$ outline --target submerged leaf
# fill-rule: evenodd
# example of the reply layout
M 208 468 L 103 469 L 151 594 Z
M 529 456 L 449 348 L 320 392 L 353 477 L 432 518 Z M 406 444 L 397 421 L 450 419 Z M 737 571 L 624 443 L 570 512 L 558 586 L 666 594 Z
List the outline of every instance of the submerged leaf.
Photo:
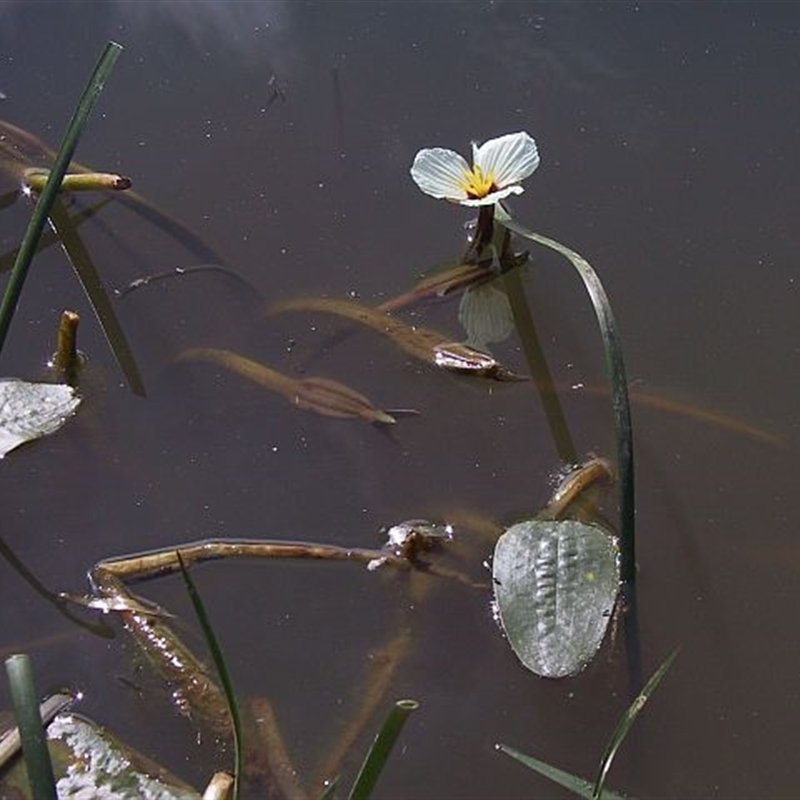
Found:
M 497 612 L 512 649 L 527 668 L 543 677 L 563 677 L 575 674 L 585 667 L 597 651 L 602 641 L 616 601 L 620 580 L 617 544 L 613 537 L 600 527 L 571 520 L 530 520 L 512 526 L 499 539 L 494 550 L 493 575 Z
M 59 429 L 75 411 L 80 401 L 72 387 L 62 384 L 32 383 L 13 378 L 0 379 L 0 458 L 21 444 L 52 433 Z
M 179 360 L 201 360 L 220 365 L 246 378 L 281 394 L 296 407 L 326 416 L 338 418 L 361 418 L 371 422 L 383 424 L 394 424 L 397 420 L 386 411 L 375 407 L 366 397 L 337 381 L 313 377 L 298 379 L 280 373 L 263 364 L 246 358 L 228 350 L 212 348 L 192 348 L 180 354 Z
M 285 301 L 272 307 L 272 313 L 291 311 L 321 312 L 340 316 L 362 324 L 388 337 L 401 349 L 412 356 L 435 366 L 451 371 L 469 374 L 500 381 L 528 380 L 503 366 L 490 355 L 463 343 L 453 342 L 439 332 L 417 326 L 408 325 L 382 311 L 350 301 L 324 298 L 305 298 L 296 300 Z

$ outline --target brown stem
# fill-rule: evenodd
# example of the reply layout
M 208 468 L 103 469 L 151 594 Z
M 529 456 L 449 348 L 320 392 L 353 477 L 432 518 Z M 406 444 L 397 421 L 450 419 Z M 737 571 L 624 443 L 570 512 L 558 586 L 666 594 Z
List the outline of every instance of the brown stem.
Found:
M 77 331 L 80 321 L 80 316 L 75 312 L 68 310 L 64 310 L 61 315 L 57 335 L 57 348 L 53 360 L 54 369 L 58 381 L 72 386 L 76 386 L 79 361 L 77 346 Z

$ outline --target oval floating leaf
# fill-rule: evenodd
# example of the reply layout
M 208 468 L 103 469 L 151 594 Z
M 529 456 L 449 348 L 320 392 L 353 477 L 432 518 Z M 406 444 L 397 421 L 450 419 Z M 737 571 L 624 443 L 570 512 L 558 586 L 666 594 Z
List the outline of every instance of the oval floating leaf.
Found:
M 54 432 L 59 429 L 74 412 L 80 401 L 72 387 L 62 384 L 32 383 L 13 378 L 0 379 L 0 458 L 21 444 Z
M 615 603 L 620 581 L 619 552 L 615 539 L 601 527 L 570 520 L 530 520 L 512 526 L 499 538 L 494 551 L 493 578 L 498 615 L 513 650 L 527 668 L 543 677 L 563 677 L 575 674 L 585 667 L 597 651 L 602 641 Z

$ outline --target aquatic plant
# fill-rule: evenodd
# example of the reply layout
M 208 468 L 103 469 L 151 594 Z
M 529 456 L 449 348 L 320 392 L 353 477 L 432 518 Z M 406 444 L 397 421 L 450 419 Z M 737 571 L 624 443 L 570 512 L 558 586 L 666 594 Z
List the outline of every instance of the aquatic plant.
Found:
M 453 150 L 438 147 L 422 149 L 417 153 L 411 168 L 412 177 L 422 191 L 430 196 L 467 206 L 491 206 L 510 195 L 523 193 L 521 181 L 530 176 L 538 167 L 540 159 L 535 141 L 528 133 L 520 132 L 489 140 L 481 145 L 473 143 L 473 164 L 471 168 L 464 158 Z
M 598 276 L 586 259 L 553 239 L 535 233 L 515 221 L 501 200 L 523 191 L 519 183 L 536 169 L 540 160 L 535 140 L 528 133 L 520 132 L 490 140 L 481 145 L 473 144 L 473 168 L 454 151 L 441 148 L 427 148 L 419 151 L 411 167 L 411 177 L 423 192 L 437 199 L 446 199 L 463 205 L 479 207 L 479 215 L 473 240 L 464 258 L 474 261 L 480 259 L 486 250 L 491 252 L 502 273 L 502 263 L 509 258 L 510 233 L 515 233 L 531 242 L 550 248 L 568 259 L 583 280 L 595 310 L 604 345 L 608 375 L 612 388 L 614 417 L 616 426 L 620 494 L 619 498 L 621 537 L 621 576 L 623 581 L 634 582 L 635 572 L 633 439 L 625 370 L 617 328 L 609 300 Z M 501 228 L 500 235 L 495 235 L 494 224 Z

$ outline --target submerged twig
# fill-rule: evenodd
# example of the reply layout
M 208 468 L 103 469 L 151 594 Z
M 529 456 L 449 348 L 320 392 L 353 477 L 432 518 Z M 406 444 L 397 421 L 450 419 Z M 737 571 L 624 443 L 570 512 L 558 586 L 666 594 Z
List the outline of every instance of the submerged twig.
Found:
M 231 351 L 213 348 L 192 348 L 179 354 L 177 361 L 198 360 L 218 364 L 248 379 L 282 395 L 293 405 L 301 409 L 336 418 L 361 418 L 373 423 L 393 424 L 397 421 L 391 414 L 374 406 L 366 397 L 337 381 L 314 377 L 298 379 L 282 374 L 263 364 L 246 358 Z
M 321 312 L 340 316 L 362 324 L 388 337 L 406 353 L 429 364 L 454 372 L 474 375 L 500 381 L 528 380 L 504 367 L 490 355 L 462 343 L 449 341 L 443 334 L 425 328 L 408 325 L 381 311 L 350 301 L 321 298 L 308 298 L 287 301 L 274 305 L 269 312 L 275 314 L 290 311 Z
M 260 294 L 255 286 L 235 271 L 219 264 L 198 264 L 185 267 L 177 267 L 168 271 L 142 277 L 134 280 L 122 288 L 114 291 L 120 299 L 135 291 L 154 283 L 191 274 L 207 272 L 218 272 L 236 281 L 255 295 Z
M 269 558 L 339 560 L 354 561 L 366 564 L 377 559 L 385 559 L 384 563 L 407 569 L 410 565 L 407 559 L 395 555 L 383 549 L 361 548 L 351 548 L 327 544 L 284 541 L 233 539 L 209 539 L 178 546 L 185 566 L 207 561 L 228 558 Z M 177 572 L 179 568 L 175 547 L 171 547 L 118 558 L 106 559 L 98 563 L 97 567 L 123 580 L 132 581 L 145 580 Z
M 491 266 L 483 262 L 460 264 L 455 267 L 438 272 L 422 278 L 408 291 L 387 300 L 377 306 L 376 310 L 387 313 L 407 308 L 422 302 L 433 299 L 442 300 L 470 287 L 480 285 L 496 278 L 498 274 Z
M 257 740 L 259 762 L 264 761 L 267 773 L 263 776 L 265 780 L 277 782 L 282 800 L 308 800 L 308 795 L 298 779 L 297 771 L 294 767 L 285 744 L 272 704 L 265 698 L 257 698 L 250 703 L 250 711 Z M 248 774 L 252 774 L 252 764 L 248 764 Z
M 411 636 L 409 630 L 405 629 L 397 634 L 382 647 L 372 653 L 365 687 L 359 693 L 359 705 L 355 714 L 349 721 L 345 729 L 337 738 L 333 749 L 326 757 L 318 771 L 315 785 L 320 785 L 340 772 L 344 759 L 364 732 L 372 719 L 378 706 L 384 699 L 394 679 L 398 668 L 408 653 L 411 643 Z

